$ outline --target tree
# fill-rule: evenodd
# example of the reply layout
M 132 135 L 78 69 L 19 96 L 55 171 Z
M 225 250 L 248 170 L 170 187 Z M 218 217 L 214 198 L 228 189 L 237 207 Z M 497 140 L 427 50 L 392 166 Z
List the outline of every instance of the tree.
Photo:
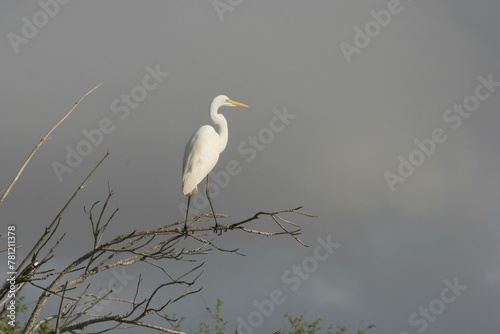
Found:
M 165 311 L 176 302 L 200 291 L 196 283 L 202 272 L 203 256 L 212 252 L 224 252 L 240 254 L 238 249 L 227 249 L 217 244 L 218 235 L 209 227 L 201 224 L 210 218 L 211 214 L 201 214 L 192 218 L 187 233 L 182 229 L 184 221 L 177 221 L 151 230 L 136 230 L 106 239 L 105 233 L 117 214 L 118 208 L 110 209 L 113 192 L 109 184 L 105 200 L 96 202 L 84 209 L 93 237 L 89 242 L 89 249 L 58 271 L 53 266 L 53 259 L 59 256 L 57 249 L 63 243 L 68 232 L 63 231 L 61 222 L 67 209 L 88 184 L 95 171 L 108 156 L 107 152 L 80 184 L 53 219 L 45 228 L 26 256 L 16 267 L 15 284 L 7 282 L 0 288 L 0 318 L 7 319 L 13 294 L 19 296 L 26 286 L 35 287 L 40 293 L 23 328 L 14 326 L 12 333 L 70 333 L 96 331 L 100 333 L 112 330 L 140 326 L 168 333 L 183 333 L 171 324 L 173 320 L 165 315 Z M 240 231 L 257 236 L 275 237 L 285 235 L 304 245 L 299 239 L 301 229 L 298 225 L 284 218 L 285 214 L 314 217 L 301 211 L 301 207 L 285 210 L 259 212 L 241 221 L 222 225 L 218 228 L 231 234 Z M 145 286 L 142 274 L 133 278 L 134 294 L 130 297 L 116 296 L 117 284 L 104 287 L 94 279 L 115 270 L 124 277 L 124 268 L 143 265 L 162 274 L 164 279 L 154 287 Z M 76 108 L 85 97 L 100 86 L 97 85 L 80 99 L 35 147 L 11 183 L 0 198 L 1 205 L 34 155 L 51 134 Z M 265 217 L 270 218 L 276 226 L 275 230 L 263 230 L 250 226 L 252 222 Z M 166 269 L 168 261 L 185 261 L 191 267 L 177 274 Z M 158 295 L 166 290 L 173 296 L 166 301 L 159 301 Z M 49 313 L 45 307 L 51 303 L 59 306 Z M 151 317 L 161 320 L 170 326 L 156 324 Z M 106 313 L 100 314 L 97 310 L 106 306 Z M 229 218 L 227 214 L 218 214 L 217 218 Z M 11 324 L 19 326 L 15 318 Z M 28 312 L 23 307 L 17 311 Z

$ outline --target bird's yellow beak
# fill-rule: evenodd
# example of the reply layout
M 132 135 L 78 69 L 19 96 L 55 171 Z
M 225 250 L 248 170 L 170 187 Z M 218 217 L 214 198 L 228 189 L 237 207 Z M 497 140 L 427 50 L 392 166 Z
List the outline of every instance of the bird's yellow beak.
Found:
M 235 106 L 248 108 L 248 105 L 235 101 L 234 101 L 230 99 L 228 99 L 228 103 L 229 102 Z

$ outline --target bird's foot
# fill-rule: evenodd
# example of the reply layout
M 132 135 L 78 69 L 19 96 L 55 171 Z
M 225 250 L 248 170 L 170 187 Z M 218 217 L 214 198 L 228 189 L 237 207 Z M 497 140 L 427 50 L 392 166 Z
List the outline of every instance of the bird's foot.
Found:
M 213 228 L 214 233 L 216 233 L 220 236 L 221 235 L 223 231 L 222 232 L 222 228 L 220 228 L 220 226 L 216 221 L 216 223 Z

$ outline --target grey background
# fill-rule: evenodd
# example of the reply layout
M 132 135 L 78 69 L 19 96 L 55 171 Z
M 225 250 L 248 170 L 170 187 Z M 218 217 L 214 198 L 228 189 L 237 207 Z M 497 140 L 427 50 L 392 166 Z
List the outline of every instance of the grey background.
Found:
M 207 108 L 213 97 L 221 93 L 251 106 L 248 110 L 222 109 L 229 123 L 229 143 L 215 170 L 223 170 L 229 160 L 237 160 L 243 169 L 214 200 L 216 211 L 229 213 L 233 219 L 245 218 L 260 210 L 281 209 L 303 205 L 305 211 L 319 216 L 315 219 L 298 219 L 303 228 L 302 240 L 312 247 L 304 248 L 289 238 L 269 239 L 234 233 L 223 235 L 220 243 L 229 248 L 239 247 L 246 257 L 228 254 L 209 256 L 200 283 L 204 290 L 167 311 L 187 316 L 192 328 L 210 317 L 203 309 L 221 297 L 231 333 L 239 316 L 245 319 L 256 309 L 252 301 L 268 300 L 273 289 L 283 290 L 286 299 L 255 332 L 268 334 L 282 326 L 284 313 L 301 314 L 356 328 L 361 320 L 378 324 L 373 333 L 415 333 L 423 327 L 409 324 L 409 316 L 439 297 L 447 279 L 468 287 L 427 326 L 426 333 L 492 333 L 498 331 L 500 264 L 498 109 L 500 89 L 494 92 L 455 130 L 442 119 L 445 111 L 474 93 L 480 75 L 500 82 L 498 1 L 401 1 L 401 10 L 348 64 L 339 46 L 342 41 L 354 45 L 355 28 L 374 20 L 369 11 L 386 9 L 390 1 L 241 1 L 219 17 L 211 1 L 73 1 L 60 6 L 57 13 L 16 53 L 8 39 L 8 33 L 22 34 L 23 16 L 33 23 L 33 15 L 42 10 L 38 2 L 0 2 L 1 187 L 7 186 L 32 148 L 79 97 L 99 82 L 103 83 L 53 135 L 36 156 L 0 210 L 2 233 L 10 223 L 18 226 L 18 241 L 27 249 L 98 160 L 109 150 L 111 154 L 62 221 L 68 236 L 53 263 L 60 266 L 91 245 L 91 233 L 82 208 L 106 197 L 108 180 L 116 194 L 112 202 L 121 209 L 107 236 L 124 233 L 136 228 L 151 228 L 183 218 L 177 206 L 187 200 L 181 193 L 181 163 L 185 143 L 198 127 L 209 122 Z M 448 138 L 392 193 L 384 177 L 385 171 L 397 172 L 400 154 L 406 159 L 417 147 L 414 141 L 429 138 L 434 128 L 442 128 Z M 102 118 L 109 118 L 116 128 L 59 183 L 51 164 L 55 161 L 64 163 L 67 144 L 74 149 L 85 137 L 81 131 L 97 128 Z M 280 275 L 313 254 L 317 237 L 328 237 L 341 246 L 292 292 Z M 123 121 L 111 109 L 112 102 L 142 83 L 148 66 L 170 73 Z M 237 146 L 269 125 L 275 108 L 297 116 L 249 163 Z M 112 276 L 101 278 L 104 287 Z M 268 221 L 255 225 L 265 229 Z

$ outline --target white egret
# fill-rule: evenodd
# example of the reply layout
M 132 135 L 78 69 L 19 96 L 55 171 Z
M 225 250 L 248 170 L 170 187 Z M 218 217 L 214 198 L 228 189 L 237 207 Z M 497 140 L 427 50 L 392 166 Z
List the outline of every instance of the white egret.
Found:
M 234 101 L 223 95 L 219 95 L 213 99 L 209 109 L 209 115 L 212 122 L 218 127 L 218 132 L 211 125 L 203 125 L 192 135 L 185 148 L 183 163 L 183 177 L 182 182 L 183 194 L 188 197 L 184 230 L 186 233 L 189 208 L 191 196 L 195 195 L 198 191 L 197 185 L 207 176 L 206 193 L 213 215 L 215 222 L 214 231 L 217 230 L 218 225 L 214 209 L 209 196 L 209 174 L 217 163 L 220 153 L 225 149 L 228 139 L 228 129 L 227 122 L 223 115 L 218 114 L 218 109 L 223 106 L 237 107 L 249 107 L 242 103 Z

